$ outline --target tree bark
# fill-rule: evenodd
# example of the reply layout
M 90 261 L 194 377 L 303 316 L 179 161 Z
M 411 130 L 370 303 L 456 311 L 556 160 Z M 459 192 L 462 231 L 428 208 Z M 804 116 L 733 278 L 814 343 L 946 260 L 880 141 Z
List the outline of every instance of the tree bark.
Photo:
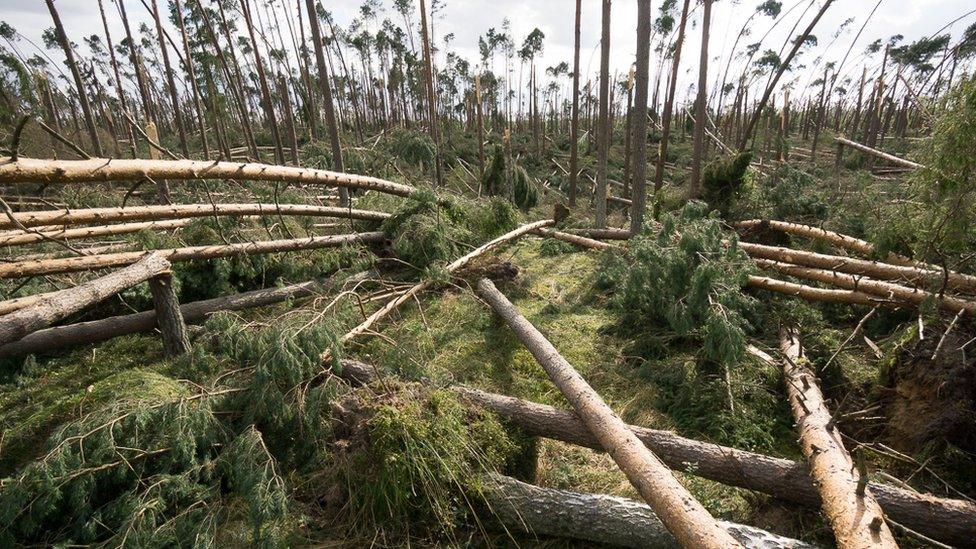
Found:
M 66 62 L 75 84 L 91 142 L 92 152 L 97 156 L 101 156 L 101 146 L 88 94 L 75 59 L 73 49 L 66 34 L 53 0 L 45 0 L 47 6 L 53 20 L 56 36 L 66 56 Z
M 116 337 L 154 330 L 157 325 L 157 311 L 152 310 L 38 330 L 16 342 L 0 346 L 0 358 L 42 353 L 105 341 Z M 315 294 L 323 286 L 315 280 L 282 287 L 264 289 L 184 304 L 179 308 L 186 323 L 198 323 L 206 320 L 211 314 L 221 311 L 235 311 L 265 306 L 293 299 L 298 299 Z
M 169 58 L 169 55 L 158 10 L 157 0 L 151 0 L 151 13 L 154 20 L 160 50 L 166 76 L 167 86 L 173 111 L 173 117 L 177 128 L 182 154 L 185 157 L 189 158 L 189 148 L 187 143 L 186 134 L 181 114 L 181 110 L 178 92 L 176 88 L 175 79 Z
M 689 11 L 689 0 L 684 0 L 676 43 L 667 95 L 662 120 L 662 135 L 655 170 L 654 188 L 656 198 L 662 187 L 664 171 L 667 155 L 673 115 L 675 94 L 686 25 Z M 657 220 L 659 209 L 659 203 L 655 199 L 654 213 Z M 632 232 L 636 233 L 639 228 L 632 226 Z
M 609 151 L 610 132 L 609 109 L 609 95 L 610 79 L 609 72 L 611 0 L 602 0 L 602 19 L 600 80 L 599 95 L 599 118 L 597 132 L 598 155 L 595 194 L 594 198 L 595 210 L 595 223 L 597 229 L 606 227 L 607 203 L 607 166 Z
M 944 285 L 944 289 L 950 289 L 967 292 L 976 291 L 976 277 L 943 271 L 939 269 L 927 269 L 911 266 L 896 265 L 854 258 L 805 251 L 782 247 L 770 246 L 739 241 L 738 247 L 754 258 L 758 258 L 852 274 L 868 276 L 878 279 L 906 282 L 929 287 Z
M 410 186 L 372 177 L 309 168 L 250 163 L 185 160 L 139 160 L 94 158 L 86 160 L 44 160 L 19 157 L 17 161 L 0 164 L 0 184 L 33 183 L 45 183 L 50 184 L 136 180 L 144 178 L 181 180 L 196 179 L 229 179 L 323 184 L 381 192 L 406 197 L 416 190 Z
M 275 148 L 275 159 L 278 164 L 284 164 L 285 162 L 281 136 L 279 130 L 273 103 L 258 43 L 256 38 L 249 4 L 249 0 L 240 0 L 244 21 L 247 28 L 251 43 L 255 66 L 262 98 L 262 104 Z
M 420 0 L 421 28 L 421 33 L 423 52 L 423 59 L 425 70 L 425 79 L 430 135 L 434 144 L 435 154 L 435 186 L 440 187 L 443 183 L 443 178 L 441 164 L 441 157 L 439 133 L 439 123 L 437 113 L 437 99 L 435 94 L 433 64 L 431 50 L 432 46 L 428 30 L 428 21 L 426 4 L 425 0 Z
M 153 253 L 148 255 L 142 254 L 135 264 L 100 278 L 83 283 L 69 290 L 54 293 L 48 297 L 20 310 L 5 316 L 0 324 L 0 345 L 4 345 L 18 340 L 31 333 L 48 326 L 84 308 L 168 270 L 171 264 L 160 254 Z
M 341 235 L 321 236 L 280 240 L 247 242 L 219 245 L 210 245 L 154 250 L 171 262 L 227 257 L 242 254 L 250 255 L 285 252 L 342 246 L 346 244 L 356 244 L 379 243 L 385 240 L 384 232 L 368 232 Z M 138 261 L 146 252 L 136 251 L 51 259 L 46 259 L 0 264 L 0 278 L 16 278 L 46 274 L 74 272 L 127 265 Z
M 558 239 L 587 248 L 594 249 L 601 249 L 613 248 L 613 245 L 593 239 L 582 236 L 554 230 L 550 229 L 539 229 L 534 232 L 542 236 Z
M 184 63 L 193 97 L 196 122 L 198 131 L 201 139 L 202 153 L 204 159 L 209 159 L 209 140 L 206 129 L 204 110 L 198 85 L 188 36 L 186 31 L 181 0 L 175 0 L 176 17 L 181 36 L 184 54 Z
M 260 204 L 214 203 L 216 204 L 187 204 L 156 206 L 138 206 L 122 208 L 103 208 L 17 212 L 13 214 L 15 220 L 26 227 L 57 226 L 70 226 L 97 223 L 102 224 L 137 221 L 151 221 L 219 216 L 284 215 L 288 216 L 331 217 L 376 221 L 381 221 L 391 217 L 388 213 L 376 211 L 301 204 Z M 0 216 L 0 229 L 7 229 L 16 227 L 15 223 L 8 218 Z
M 749 276 L 747 280 L 747 285 L 752 287 L 814 301 L 854 304 L 870 306 L 882 305 L 897 308 L 899 304 L 881 297 L 863 292 L 851 290 L 818 288 L 767 277 Z
M 634 70 L 634 114 L 629 117 L 633 128 L 629 134 L 633 143 L 634 152 L 632 160 L 634 165 L 629 169 L 632 176 L 632 191 L 630 195 L 633 200 L 630 210 L 630 230 L 634 233 L 639 232 L 644 224 L 644 213 L 647 203 L 647 94 L 651 47 L 651 0 L 640 0 L 637 4 L 637 64 Z
M 515 307 L 495 287 L 489 280 L 484 279 L 478 282 L 478 293 L 508 325 L 546 371 L 550 378 L 568 400 L 590 432 L 596 437 L 676 539 L 685 547 L 720 548 L 740 547 L 739 543 L 717 524 L 711 516 L 678 481 L 673 474 L 636 436 L 539 331 L 521 315 Z
M 840 136 L 834 137 L 837 142 L 863 152 L 888 161 L 894 164 L 914 169 L 921 169 L 926 167 L 924 165 L 907 160 L 850 140 Z
M 0 235 L 0 246 L 14 246 L 34 244 L 53 240 L 62 241 L 128 234 L 145 230 L 164 231 L 185 226 L 192 222 L 192 219 L 174 219 L 176 220 L 142 222 L 125 224 L 78 228 L 74 229 L 44 228 L 35 232 L 29 232 L 18 231 L 11 234 Z
M 579 110 L 579 82 L 580 60 L 580 37 L 581 15 L 581 0 L 576 0 L 574 36 L 574 56 L 572 94 L 570 170 L 569 177 L 569 204 L 570 208 L 576 207 L 578 184 L 578 170 Z
M 765 493 L 781 499 L 814 508 L 820 508 L 821 498 L 809 474 L 807 464 L 750 452 L 682 437 L 672 432 L 628 425 L 629 429 L 666 464 L 674 469 L 729 485 Z M 976 534 L 976 505 L 970 501 L 947 499 L 872 482 L 868 486 L 891 519 L 933 538 L 949 543 L 966 545 Z M 550 406 L 461 386 L 451 388 L 473 404 L 495 413 L 502 419 L 523 431 L 526 435 L 547 438 L 599 450 L 602 446 L 575 413 Z M 351 360 L 342 360 L 340 376 L 352 383 L 365 385 L 375 378 L 378 367 Z
M 637 548 L 671 549 L 681 547 L 648 505 L 636 501 L 608 495 L 580 493 L 534 486 L 500 474 L 488 474 L 485 480 L 488 489 L 484 494 L 492 515 L 509 530 L 532 534 L 584 540 L 602 545 Z M 719 520 L 719 525 L 745 547 L 759 549 L 813 549 L 814 546 L 749 526 Z
M 704 160 L 705 148 L 704 140 L 706 125 L 708 48 L 710 20 L 712 0 L 704 0 L 702 31 L 702 40 L 699 63 L 699 75 L 697 89 L 697 99 L 695 105 L 695 117 L 693 139 L 693 154 L 690 193 L 690 197 L 694 198 L 698 197 L 701 191 L 701 182 L 702 164 Z
M 165 356 L 170 357 L 182 356 L 190 351 L 190 343 L 185 321 L 180 309 L 179 301 L 174 288 L 171 273 L 167 272 L 157 275 L 149 280 L 149 286 L 153 297 L 156 323 L 161 333 Z
M 783 368 L 787 392 L 799 435 L 802 450 L 810 466 L 810 474 L 821 495 L 823 511 L 830 521 L 839 549 L 865 549 L 877 547 L 897 548 L 882 511 L 869 488 L 860 484 L 867 481 L 858 476 L 857 468 L 843 444 L 840 433 L 826 404 L 817 379 L 803 355 L 798 333 L 790 329 L 780 329 L 780 344 L 784 359 Z

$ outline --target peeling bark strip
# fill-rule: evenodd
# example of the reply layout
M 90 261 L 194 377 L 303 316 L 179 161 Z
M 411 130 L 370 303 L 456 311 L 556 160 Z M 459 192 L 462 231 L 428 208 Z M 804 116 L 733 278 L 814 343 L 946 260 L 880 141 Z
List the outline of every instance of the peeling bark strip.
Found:
M 170 264 L 162 255 L 154 253 L 147 255 L 143 253 L 140 260 L 133 265 L 100 278 L 92 280 L 70 289 L 55 293 L 46 298 L 18 311 L 5 316 L 0 324 L 0 345 L 12 343 L 39 329 L 44 328 L 84 308 L 169 270 Z
M 802 450 L 810 466 L 810 473 L 822 497 L 822 509 L 830 522 L 839 548 L 844 549 L 886 547 L 893 548 L 897 546 L 885 520 L 883 512 L 868 487 L 859 485 L 861 481 L 856 467 L 844 446 L 832 416 L 825 403 L 816 377 L 803 357 L 798 333 L 790 329 L 780 329 L 780 346 L 785 359 L 783 365 L 787 393 L 799 434 Z
M 484 496 L 491 509 L 491 513 L 508 529 L 536 535 L 545 535 L 576 539 L 620 547 L 669 549 L 680 547 L 649 506 L 629 499 L 607 495 L 580 493 L 534 486 L 500 474 L 490 474 L 485 477 L 487 489 Z M 783 537 L 754 527 L 723 521 L 717 523 L 745 547 L 752 549 L 813 549 L 813 546 L 797 540 Z
M 13 214 L 14 218 L 27 228 L 52 225 L 70 226 L 75 225 L 146 221 L 222 216 L 277 215 L 319 217 L 332 217 L 382 221 L 391 215 L 383 212 L 336 207 L 299 204 L 238 204 L 234 203 L 216 204 L 209 203 L 154 206 L 141 206 L 122 208 L 98 208 L 84 209 L 17 212 Z M 12 229 L 18 227 L 9 219 L 0 215 L 0 229 Z
M 668 467 L 729 485 L 765 493 L 784 500 L 819 509 L 821 504 L 820 495 L 814 487 L 807 464 L 681 437 L 672 432 L 627 425 Z M 894 520 L 927 536 L 950 544 L 965 545 L 976 537 L 976 504 L 968 501 L 943 498 L 902 489 L 881 483 L 870 482 L 868 486 L 886 514 Z M 574 413 L 550 406 L 455 385 L 452 390 L 464 396 L 469 402 L 493 412 L 528 435 L 553 439 L 598 450 L 602 449 L 600 443 Z M 343 359 L 341 376 L 354 384 L 370 383 L 378 370 L 375 366 Z
M 879 262 L 847 257 L 796 250 L 789 248 L 764 245 L 740 241 L 737 246 L 753 258 L 759 258 L 852 274 L 869 276 L 877 279 L 902 281 L 923 285 L 940 285 L 945 281 L 946 288 L 970 292 L 976 290 L 976 277 L 957 274 L 947 276 L 941 269 L 925 269 L 912 266 L 893 265 Z
M 848 146 L 860 151 L 883 159 L 894 164 L 914 169 L 926 168 L 921 164 L 901 158 L 867 146 L 850 140 L 843 137 L 838 136 L 834 139 L 839 143 Z
M 634 486 L 682 546 L 698 548 L 721 548 L 742 547 L 710 515 L 678 481 L 670 470 L 651 452 L 551 344 L 495 287 L 491 281 L 483 278 L 478 284 L 478 293 L 508 325 L 546 371 L 550 378 L 572 405 L 580 418 L 627 476 Z
M 211 245 L 153 250 L 172 262 L 227 257 L 241 254 L 252 255 L 270 253 L 287 252 L 341 246 L 345 244 L 381 243 L 385 238 L 383 232 L 368 232 L 342 235 L 320 236 L 305 238 L 248 242 L 220 245 Z M 52 259 L 44 259 L 4 264 L 0 264 L 0 278 L 17 278 L 42 274 L 65 273 L 127 265 L 139 260 L 146 252 L 136 251 Z
M 51 184 L 150 179 L 157 180 L 230 179 L 303 183 L 310 184 L 315 183 L 380 192 L 405 197 L 416 191 L 411 186 L 372 177 L 308 168 L 252 163 L 223 162 L 219 161 L 121 159 L 96 158 L 85 160 L 47 160 L 27 158 L 19 158 L 15 161 L 0 162 L 0 184 L 37 183 Z
M 929 299 L 933 299 L 944 309 L 954 312 L 965 311 L 971 315 L 976 315 L 976 302 L 966 300 L 945 295 L 937 295 L 927 291 L 903 286 L 889 282 L 884 282 L 849 274 L 839 273 L 828 270 L 805 267 L 776 261 L 761 259 L 755 259 L 755 263 L 761 267 L 774 269 L 791 276 L 822 282 L 857 292 L 869 294 L 914 305 L 918 305 Z

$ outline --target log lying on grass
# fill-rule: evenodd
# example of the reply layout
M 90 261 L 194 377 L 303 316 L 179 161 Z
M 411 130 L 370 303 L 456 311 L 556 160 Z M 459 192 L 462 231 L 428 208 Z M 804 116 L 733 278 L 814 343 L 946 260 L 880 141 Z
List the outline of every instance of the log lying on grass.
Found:
M 495 287 L 491 281 L 483 278 L 478 284 L 478 293 L 506 323 L 535 358 L 573 407 L 590 432 L 594 435 L 676 539 L 683 547 L 727 548 L 740 546 L 693 497 L 674 475 L 638 438 L 551 344 Z
M 75 225 L 112 223 L 224 216 L 274 215 L 320 217 L 331 217 L 382 221 L 391 215 L 383 212 L 337 207 L 299 204 L 247 203 L 219 203 L 217 204 L 192 204 L 97 208 L 66 210 L 51 210 L 14 213 L 13 217 L 19 223 L 27 228 L 51 225 L 71 226 Z M 17 228 L 16 224 L 7 217 L 0 216 L 0 228 Z
M 160 231 L 166 231 L 186 226 L 191 223 L 193 219 L 175 219 L 171 220 L 129 223 L 61 230 L 57 229 L 52 230 L 22 231 L 12 232 L 8 234 L 0 235 L 0 246 L 14 246 L 31 244 L 54 240 L 62 241 L 129 234 L 145 230 Z
M 585 248 L 594 249 L 605 249 L 614 247 L 613 245 L 590 238 L 569 233 L 548 229 L 537 229 L 534 233 L 544 236 L 572 243 Z
M 385 240 L 384 232 L 372 232 L 267 241 L 258 241 L 218 245 L 196 246 L 154 250 L 171 262 L 219 258 L 244 254 L 249 255 L 297 251 L 340 246 L 347 244 L 356 244 L 379 243 Z M 46 259 L 0 264 L 0 278 L 15 278 L 45 274 L 73 272 L 131 264 L 143 256 L 146 252 L 136 251 L 52 259 Z
M 648 505 L 624 498 L 606 495 L 580 493 L 534 486 L 500 474 L 488 474 L 485 479 L 486 489 L 484 495 L 493 516 L 509 530 L 535 535 L 562 537 L 621 547 L 661 549 L 672 549 L 681 547 Z M 723 521 L 717 523 L 745 547 L 755 549 L 813 549 L 814 546 L 749 526 Z
M 627 240 L 633 235 L 628 229 L 611 228 L 604 229 L 568 229 L 564 232 L 593 239 L 602 240 Z
M 162 160 L 94 158 L 85 160 L 49 160 L 20 157 L 15 161 L 8 160 L 0 162 L 0 184 L 37 183 L 49 184 L 124 181 L 136 181 L 145 179 L 164 180 L 227 179 L 286 182 L 310 184 L 323 184 L 353 189 L 370 190 L 405 197 L 410 195 L 416 190 L 411 186 L 372 177 L 317 169 L 255 163 L 188 160 Z
M 954 312 L 964 311 L 970 315 L 976 314 L 976 302 L 945 295 L 939 295 L 915 288 L 911 288 L 888 282 L 879 281 L 854 275 L 826 270 L 800 266 L 776 261 L 761 259 L 755 259 L 756 264 L 764 268 L 770 268 L 794 277 L 817 281 L 858 292 L 871 294 L 892 300 L 901 301 L 909 304 L 918 305 L 931 298 L 943 309 Z
M 791 249 L 783 247 L 771 246 L 746 242 L 738 242 L 738 247 L 747 253 L 750 257 L 777 261 L 792 264 L 872 277 L 877 279 L 902 281 L 925 285 L 940 285 L 944 282 L 947 289 L 971 292 L 976 290 L 976 277 L 954 273 L 946 273 L 941 270 L 927 269 L 912 266 L 894 265 L 873 261 Z
M 151 331 L 157 327 L 156 310 L 142 312 L 49 328 L 37 331 L 15 342 L 0 346 L 0 358 L 5 358 L 36 354 L 104 341 L 117 337 Z M 206 320 L 211 314 L 221 311 L 235 311 L 266 306 L 294 299 L 304 298 L 326 289 L 329 283 L 309 281 L 282 287 L 257 290 L 180 305 L 180 310 L 186 323 L 198 323 Z
M 814 301 L 855 304 L 871 306 L 879 305 L 888 306 L 894 308 L 899 306 L 898 302 L 890 301 L 871 294 L 851 290 L 819 288 L 785 281 L 777 279 L 750 275 L 747 281 L 748 286 Z
M 925 168 L 924 165 L 895 156 L 850 140 L 840 136 L 836 136 L 835 140 L 842 145 L 849 146 L 864 153 L 872 155 L 897 165 L 915 169 Z
M 12 343 L 32 333 L 119 292 L 168 271 L 171 265 L 162 255 L 154 253 L 148 255 L 144 254 L 142 259 L 130 266 L 102 277 L 88 281 L 73 288 L 55 293 L 24 308 L 5 316 L 0 324 L 0 345 Z
M 819 510 L 821 503 L 820 495 L 813 484 L 806 464 L 681 437 L 673 432 L 628 425 L 629 429 L 669 467 L 728 485 L 756 491 Z M 870 481 L 868 485 L 889 518 L 930 537 L 951 544 L 966 545 L 976 538 L 976 504 L 968 501 L 941 498 Z M 489 410 L 527 434 L 600 450 L 600 443 L 574 413 L 508 396 L 455 385 L 452 389 L 473 404 Z M 373 380 L 378 370 L 376 366 L 352 360 L 342 360 L 339 375 L 352 383 L 365 384 Z
M 850 455 L 844 446 L 841 435 L 825 402 L 816 377 L 803 357 L 798 333 L 789 329 L 780 329 L 781 350 L 784 357 L 783 372 L 790 404 L 796 424 L 802 450 L 810 466 L 810 473 L 821 495 L 822 508 L 830 523 L 840 549 L 865 549 L 877 547 L 897 548 L 896 544 L 881 509 L 866 482 L 866 478 L 862 481 Z

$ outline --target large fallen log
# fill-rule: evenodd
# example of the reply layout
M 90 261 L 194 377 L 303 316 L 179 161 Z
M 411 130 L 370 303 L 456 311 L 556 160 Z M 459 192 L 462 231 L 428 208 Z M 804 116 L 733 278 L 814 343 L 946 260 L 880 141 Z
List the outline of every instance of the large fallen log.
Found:
M 680 546 L 648 505 L 625 498 L 599 494 L 580 493 L 534 486 L 500 474 L 487 474 L 485 480 L 487 490 L 483 493 L 492 515 L 510 531 L 583 540 L 603 545 L 635 548 L 674 549 Z M 745 547 L 756 549 L 813 549 L 814 546 L 753 527 L 719 520 L 718 524 Z
M 385 240 L 384 232 L 359 233 L 266 241 L 259 241 L 217 245 L 195 246 L 154 250 L 171 262 L 219 258 L 244 254 L 249 255 L 286 252 L 341 246 L 347 244 L 356 244 L 379 243 Z M 16 278 L 46 274 L 74 272 L 132 264 L 144 255 L 145 251 L 134 251 L 51 259 L 46 259 L 0 264 L 0 278 Z
M 924 165 L 901 158 L 850 140 L 840 136 L 834 138 L 839 143 L 848 146 L 860 151 L 883 159 L 891 163 L 902 166 L 915 169 L 925 168 Z
M 61 230 L 57 229 L 53 230 L 21 231 L 0 235 L 0 246 L 14 246 L 31 244 L 54 240 L 62 241 L 129 234 L 145 230 L 164 231 L 183 227 L 191 223 L 193 219 L 173 219 L 172 220 L 141 222 L 78 228 Z
M 389 217 L 387 213 L 375 211 L 337 207 L 297 204 L 249 203 L 224 203 L 220 204 L 192 204 L 97 208 L 86 209 L 33 211 L 14 213 L 13 218 L 26 228 L 53 225 L 70 226 L 74 225 L 97 224 L 222 216 L 274 215 L 292 216 L 331 217 L 381 221 Z M 16 223 L 5 216 L 0 216 L 0 228 L 17 228 Z
M 826 270 L 800 266 L 777 261 L 762 259 L 755 259 L 756 264 L 764 268 L 770 268 L 794 277 L 817 281 L 858 292 L 871 294 L 917 306 L 927 300 L 931 299 L 943 309 L 957 313 L 963 310 L 970 315 L 976 314 L 976 302 L 966 300 L 946 295 L 939 295 L 920 289 L 907 287 L 889 282 L 879 281 L 854 275 Z
M 88 281 L 73 288 L 55 293 L 29 306 L 5 316 L 0 324 L 0 346 L 17 341 L 31 333 L 46 327 L 70 315 L 133 286 L 169 270 L 171 264 L 159 253 L 144 255 L 135 264 L 102 277 Z
M 557 350 L 495 287 L 491 281 L 483 278 L 478 284 L 478 293 L 505 322 L 545 370 L 550 378 L 568 400 L 590 432 L 594 435 L 676 539 L 684 547 L 720 548 L 739 547 L 739 543 L 730 536 L 676 478 L 670 469 L 649 450 Z
M 976 291 L 976 277 L 939 270 L 927 269 L 912 266 L 894 265 L 873 261 L 791 249 L 783 247 L 771 246 L 740 241 L 737 246 L 752 257 L 852 274 L 862 275 L 884 280 L 895 280 L 930 286 L 945 284 L 945 288 L 969 292 Z
M 627 240 L 633 235 L 628 229 L 611 228 L 604 229 L 567 229 L 565 232 L 576 235 L 582 236 L 593 239 L 604 240 Z
M 771 229 L 812 239 L 820 240 L 831 244 L 837 247 L 860 253 L 869 256 L 875 253 L 875 246 L 870 242 L 840 233 L 813 226 L 796 223 L 775 220 L 761 219 L 751 219 L 736 222 L 731 225 L 737 229 L 744 230 Z M 887 262 L 892 264 L 925 268 L 937 268 L 928 264 L 922 263 L 892 252 L 887 256 Z
M 887 300 L 871 294 L 851 290 L 819 288 L 785 281 L 773 278 L 750 275 L 747 281 L 748 286 L 814 301 L 856 304 L 871 306 L 880 305 L 895 308 L 899 306 L 898 302 Z
M 50 184 L 122 181 L 137 181 L 146 179 L 163 180 L 227 179 L 322 184 L 355 189 L 370 190 L 405 197 L 416 191 L 411 186 L 372 177 L 317 169 L 255 163 L 188 160 L 161 160 L 96 158 L 84 160 L 50 160 L 19 157 L 16 161 L 7 160 L 0 163 L 0 184 L 40 183 Z
M 728 485 L 756 491 L 819 510 L 821 503 L 820 495 L 813 484 L 806 464 L 682 437 L 672 432 L 628 425 L 629 429 L 669 467 Z M 870 481 L 869 487 L 889 518 L 929 537 L 953 544 L 966 544 L 976 537 L 976 504 L 968 501 L 941 498 Z M 452 386 L 453 390 L 475 405 L 491 411 L 529 436 L 542 437 L 599 450 L 603 449 L 600 443 L 573 412 L 560 410 L 550 406 L 461 386 Z M 339 375 L 353 384 L 365 384 L 374 380 L 378 367 L 353 360 L 342 360 Z
M 862 487 L 858 470 L 843 443 L 840 432 L 826 404 L 817 379 L 803 356 L 798 333 L 789 329 L 780 329 L 780 347 L 784 358 L 783 369 L 790 406 L 797 426 L 801 448 L 810 466 L 810 473 L 821 495 L 822 508 L 830 523 L 840 549 L 866 549 L 876 547 L 897 548 L 882 511 L 865 479 Z
M 614 247 L 613 245 L 597 240 L 578 235 L 550 229 L 537 229 L 534 233 L 539 235 L 556 239 L 575 244 L 579 246 L 591 249 L 605 249 Z
M 37 331 L 15 342 L 0 346 L 0 358 L 4 358 L 49 352 L 67 348 L 101 342 L 117 337 L 151 331 L 157 327 L 156 310 L 142 312 L 49 328 Z M 234 311 L 265 306 L 293 299 L 300 299 L 325 290 L 327 286 L 314 280 L 282 287 L 263 289 L 179 305 L 186 324 L 204 322 L 212 314 L 222 311 Z

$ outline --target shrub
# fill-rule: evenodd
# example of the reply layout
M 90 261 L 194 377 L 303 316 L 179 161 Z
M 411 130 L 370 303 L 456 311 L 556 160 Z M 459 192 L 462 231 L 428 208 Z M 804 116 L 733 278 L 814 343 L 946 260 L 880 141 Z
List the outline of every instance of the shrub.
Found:
M 713 208 L 718 210 L 724 218 L 728 216 L 735 206 L 746 177 L 752 158 L 752 152 L 744 152 L 734 155 L 716 158 L 705 167 L 702 176 L 702 199 Z

